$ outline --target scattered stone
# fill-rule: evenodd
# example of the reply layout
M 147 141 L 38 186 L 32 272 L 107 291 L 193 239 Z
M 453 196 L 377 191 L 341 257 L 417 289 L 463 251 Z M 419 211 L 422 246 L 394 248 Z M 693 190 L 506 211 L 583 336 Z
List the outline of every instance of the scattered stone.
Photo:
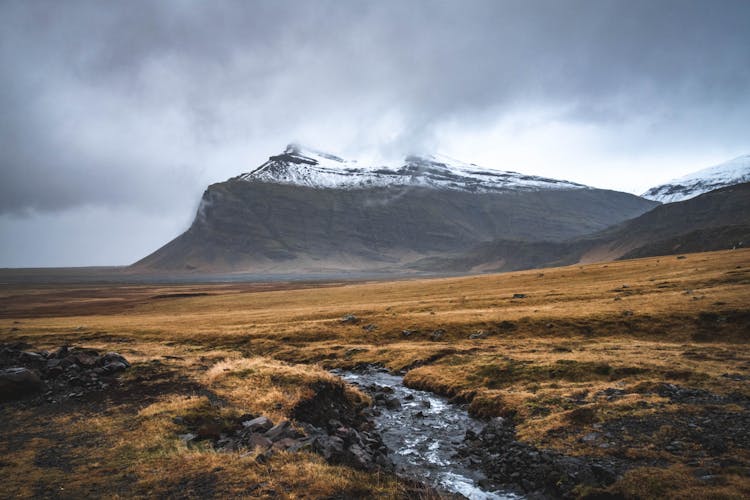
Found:
M 402 336 L 407 337 L 417 334 L 419 332 L 416 330 L 411 330 L 405 329 L 407 330 L 402 330 Z
M 287 432 L 290 430 L 291 424 L 288 420 L 283 420 L 265 432 L 264 436 L 273 441 L 278 440 L 286 436 Z
M 437 329 L 432 332 L 430 336 L 430 340 L 434 341 L 438 341 L 443 338 L 446 333 L 447 332 L 443 329 Z
M 186 443 L 188 443 L 196 439 L 197 435 L 196 435 L 192 433 L 184 433 L 186 434 L 182 434 L 178 435 L 178 438 L 182 441 Z
M 385 406 L 389 409 L 393 410 L 400 409 L 402 408 L 402 404 L 398 398 L 392 397 L 394 398 L 390 398 L 385 401 Z
M 574 490 L 582 485 L 596 488 L 606 486 L 615 481 L 622 471 L 620 464 L 610 459 L 566 456 L 550 450 L 541 450 L 515 439 L 515 426 L 508 420 L 498 417 L 491 419 L 480 433 L 467 432 L 464 441 L 465 448 L 460 452 L 487 475 L 486 484 L 499 485 L 514 487 L 536 498 L 572 498 Z M 583 439 L 588 442 L 598 439 L 598 433 L 589 433 Z
M 472 340 L 483 339 L 487 338 L 488 334 L 483 330 L 477 330 L 477 331 L 469 336 L 469 339 Z
M 340 323 L 345 324 L 358 324 L 360 320 L 359 319 L 358 317 L 353 314 L 345 314 L 340 321 Z
M 92 349 L 62 346 L 51 352 L 44 351 L 36 352 L 28 350 L 31 346 L 16 343 L 0 345 L 0 370 L 13 369 L 19 371 L 31 385 L 22 391 L 18 397 L 28 396 L 44 390 L 46 402 L 55 402 L 62 398 L 81 397 L 85 392 L 103 390 L 111 386 L 114 375 L 130 367 L 130 363 L 118 353 L 108 353 L 103 355 Z M 29 376 L 26 371 L 34 374 Z M 39 388 L 32 390 L 32 386 Z
M 368 324 L 364 326 L 363 325 L 362 329 L 367 332 L 371 332 L 377 329 L 377 326 L 374 324 Z
M 512 298 L 515 299 L 522 299 L 527 297 L 527 295 L 522 293 L 514 293 Z
M 251 432 L 265 432 L 271 429 L 274 425 L 272 421 L 268 417 L 262 416 L 251 420 L 242 422 L 243 427 L 244 427 Z

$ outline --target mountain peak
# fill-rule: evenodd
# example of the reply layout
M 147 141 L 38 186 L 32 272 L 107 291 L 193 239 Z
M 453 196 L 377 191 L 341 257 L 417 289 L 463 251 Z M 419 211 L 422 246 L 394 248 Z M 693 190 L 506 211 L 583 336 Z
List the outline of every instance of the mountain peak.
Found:
M 422 187 L 438 189 L 478 192 L 518 191 L 534 191 L 550 189 L 579 189 L 587 186 L 566 181 L 527 175 L 516 172 L 487 169 L 442 155 L 410 155 L 397 167 L 361 164 L 354 160 L 349 160 L 291 142 L 281 154 L 272 156 L 260 167 L 248 173 L 240 175 L 240 179 L 246 181 L 297 185 L 321 189 L 359 189 L 396 186 Z
M 745 182 L 750 182 L 750 154 L 746 154 L 720 164 L 700 170 L 670 181 L 662 185 L 651 188 L 642 195 L 645 198 L 668 203 L 690 199 L 703 193 L 724 187 Z

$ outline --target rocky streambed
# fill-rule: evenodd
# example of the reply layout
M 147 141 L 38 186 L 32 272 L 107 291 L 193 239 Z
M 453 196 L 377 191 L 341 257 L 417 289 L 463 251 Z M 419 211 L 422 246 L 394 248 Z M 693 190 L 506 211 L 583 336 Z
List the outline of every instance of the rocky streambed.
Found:
M 393 464 L 397 473 L 427 483 L 439 490 L 462 495 L 471 499 L 512 499 L 520 497 L 506 489 L 493 488 L 490 482 L 466 451 L 465 436 L 477 436 L 486 425 L 469 416 L 464 406 L 450 404 L 446 398 L 427 392 L 404 387 L 402 377 L 371 367 L 357 372 L 337 371 L 333 372 L 348 382 L 356 385 L 373 397 L 374 405 L 370 411 L 374 429 L 379 435 L 388 450 L 388 457 Z
M 375 367 L 369 367 L 355 372 L 339 371 L 333 372 L 349 383 L 355 384 L 373 397 L 374 405 L 368 412 L 373 428 L 387 449 L 387 457 L 397 473 L 423 482 L 441 491 L 457 494 L 472 499 L 559 498 L 577 497 L 576 490 L 581 487 L 601 488 L 613 483 L 630 466 L 626 461 L 602 457 L 572 457 L 550 450 L 540 449 L 517 440 L 514 422 L 498 417 L 485 422 L 472 418 L 464 405 L 453 404 L 439 395 L 406 387 L 401 377 Z

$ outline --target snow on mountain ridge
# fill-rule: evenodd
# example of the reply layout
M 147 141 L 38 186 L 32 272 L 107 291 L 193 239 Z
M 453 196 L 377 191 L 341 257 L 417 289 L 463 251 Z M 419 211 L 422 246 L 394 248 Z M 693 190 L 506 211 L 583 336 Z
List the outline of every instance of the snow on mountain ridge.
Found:
M 462 162 L 442 155 L 410 156 L 406 157 L 402 166 L 396 169 L 386 166 L 363 165 L 353 160 L 346 160 L 336 156 L 290 143 L 282 154 L 273 156 L 257 169 L 239 176 L 242 180 L 250 181 L 298 185 L 322 189 L 358 189 L 372 187 L 403 186 L 416 186 L 477 192 L 511 191 L 515 190 L 530 191 L 549 189 L 587 189 L 587 186 L 566 181 L 527 175 L 516 172 L 485 169 L 476 165 Z
M 750 182 L 750 155 L 743 155 L 726 162 L 694 172 L 668 182 L 662 185 L 650 188 L 641 197 L 666 203 L 681 201 L 692 198 L 709 191 L 736 184 Z

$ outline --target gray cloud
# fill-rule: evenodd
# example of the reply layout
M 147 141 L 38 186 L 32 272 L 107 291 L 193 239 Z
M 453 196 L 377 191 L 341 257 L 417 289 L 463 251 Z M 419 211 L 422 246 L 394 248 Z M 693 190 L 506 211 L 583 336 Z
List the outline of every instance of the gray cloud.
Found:
M 181 0 L 111 2 L 38 0 L 0 2 L 0 216 L 13 217 L 99 206 L 172 215 L 182 221 L 205 185 L 250 169 L 292 139 L 344 153 L 367 149 L 390 155 L 439 148 L 445 123 L 475 131 L 528 111 L 553 110 L 563 123 L 591 125 L 620 136 L 630 123 L 646 124 L 650 132 L 624 136 L 612 149 L 613 156 L 630 147 L 653 148 L 663 155 L 687 148 L 699 153 L 748 149 L 747 126 L 750 110 L 750 2 L 697 0 L 483 1 L 239 1 L 205 2 Z

